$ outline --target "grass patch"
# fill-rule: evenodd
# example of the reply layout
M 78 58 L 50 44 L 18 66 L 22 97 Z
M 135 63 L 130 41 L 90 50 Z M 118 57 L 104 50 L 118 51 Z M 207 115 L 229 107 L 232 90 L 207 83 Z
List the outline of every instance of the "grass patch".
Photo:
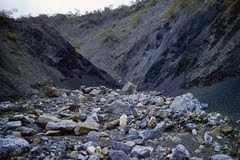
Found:
M 167 20 L 171 19 L 171 17 L 175 16 L 180 10 L 186 7 L 190 4 L 194 2 L 194 0 L 175 0 L 168 10 L 161 16 L 161 20 L 164 21 L 162 20 Z
M 138 26 L 141 22 L 142 21 L 143 13 L 140 12 L 132 16 L 132 24 L 134 28 Z
M 16 42 L 17 40 L 17 38 L 15 37 L 17 37 L 15 33 L 11 32 L 10 33 L 9 31 L 5 33 L 5 37 L 8 41 L 9 40 L 13 42 Z
M 159 0 L 151 0 L 145 4 L 144 8 L 144 12 L 147 12 L 159 2 Z
M 101 33 L 100 35 L 103 40 L 103 42 L 118 42 L 120 40 L 119 36 L 116 31 L 111 28 L 112 29 L 109 29 Z

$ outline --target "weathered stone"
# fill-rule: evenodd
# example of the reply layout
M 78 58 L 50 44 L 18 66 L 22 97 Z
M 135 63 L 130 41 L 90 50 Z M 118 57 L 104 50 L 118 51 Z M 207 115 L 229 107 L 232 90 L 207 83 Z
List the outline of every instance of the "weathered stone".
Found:
M 90 154 L 94 154 L 94 153 L 96 149 L 96 147 L 92 146 L 88 146 L 87 148 L 87 152 Z
M 154 139 L 161 136 L 162 132 L 163 133 L 165 129 L 165 122 L 160 122 L 162 123 L 158 123 L 154 129 L 147 130 L 142 132 L 140 132 L 140 135 L 143 139 L 145 141 L 149 139 Z
M 43 134 L 46 136 L 59 136 L 63 133 L 59 130 L 49 130 L 45 133 Z
M 133 94 L 136 90 L 137 86 L 133 84 L 130 82 L 128 82 L 128 83 L 124 85 L 124 86 L 121 90 L 121 91 L 129 94 Z
M 74 130 L 75 135 L 85 135 L 89 133 L 91 131 L 96 131 L 100 130 L 92 125 L 92 124 L 84 122 L 79 122 L 78 124 L 77 122 L 76 128 Z
M 89 94 L 93 96 L 97 96 L 100 95 L 101 91 L 102 90 L 93 89 Z
M 233 130 L 233 129 L 229 124 L 225 123 L 220 125 L 221 130 L 224 134 L 228 134 L 232 132 Z
M 87 136 L 89 140 L 98 140 L 100 136 L 100 134 L 98 132 L 94 131 L 90 131 Z
M 109 153 L 108 147 L 104 147 L 102 150 L 102 152 L 105 156 L 106 155 Z
M 113 129 L 117 127 L 119 125 L 120 121 L 119 119 L 112 121 L 107 123 L 107 128 L 109 129 Z
M 157 121 L 155 117 L 153 116 L 151 116 L 150 120 L 148 122 L 148 127 L 153 128 L 156 126 Z
M 197 111 L 201 111 L 202 107 L 200 102 L 196 99 L 195 99 L 191 93 L 186 93 L 188 94 L 185 94 L 181 96 L 179 96 L 175 98 L 170 106 L 170 108 L 174 110 L 175 111 L 179 111 L 184 112 L 196 110 Z
M 184 146 L 180 144 L 180 146 L 179 144 L 176 148 L 172 149 L 172 153 L 169 159 L 170 160 L 186 160 L 190 158 L 190 155 L 188 151 Z
M 219 137 L 221 134 L 221 128 L 222 127 L 218 126 L 212 130 L 211 135 L 215 138 Z
M 59 119 L 55 116 L 44 114 L 45 115 L 40 115 L 37 120 L 37 123 L 42 124 L 47 124 L 49 122 L 57 122 L 61 120 Z
M 23 126 L 19 127 L 15 130 L 18 131 L 24 136 L 31 136 L 36 134 L 37 132 L 37 131 L 31 128 L 25 127 L 26 126 Z
M 46 96 L 50 98 L 59 97 L 60 95 L 60 93 L 57 88 L 49 86 L 46 86 L 42 87 L 39 93 L 40 97 L 45 97 Z
M 79 97 L 79 98 L 82 103 L 87 103 L 87 99 L 88 100 L 86 96 L 85 98 L 85 96 L 81 94 Z
M 79 154 L 78 151 L 73 151 L 70 153 L 70 157 L 76 159 L 78 159 Z
M 2 159 L 8 157 L 20 155 L 22 153 L 29 150 L 30 148 L 30 144 L 25 140 L 21 138 L 13 137 L 0 137 L 0 159 Z
M 12 122 L 8 122 L 7 125 L 8 128 L 16 128 L 22 126 L 22 125 L 21 121 L 10 121 Z
M 218 155 L 211 156 L 211 160 L 233 160 L 230 156 L 223 154 L 216 154 Z
M 88 160 L 101 160 L 97 157 L 99 156 L 93 155 L 91 155 Z
M 207 144 L 211 144 L 213 138 L 212 137 L 210 134 L 211 133 L 207 131 L 206 133 L 205 131 L 204 138 L 204 143 Z
M 62 121 L 54 122 L 48 122 L 45 128 L 47 130 L 58 130 L 67 131 L 71 131 L 75 128 L 77 123 L 71 120 L 60 120 Z
M 13 119 L 16 120 L 22 120 L 24 117 L 24 115 L 22 114 L 18 115 L 14 115 Z
M 116 150 L 113 150 L 109 151 L 108 157 L 109 155 L 109 160 L 129 160 L 128 156 L 122 151 L 121 150 L 115 151 Z
M 106 113 L 111 113 L 117 115 L 121 115 L 125 114 L 128 115 L 132 113 L 131 105 L 127 102 L 123 100 L 117 100 L 115 101 L 110 104 L 105 105 L 103 108 Z
M 159 97 L 155 100 L 155 104 L 158 106 L 163 106 L 165 102 L 164 103 L 164 98 L 163 97 Z
M 121 150 L 125 152 L 127 154 L 131 152 L 133 146 L 130 145 L 122 142 L 119 142 L 113 141 L 112 144 L 113 149 L 116 150 Z
M 119 122 L 120 126 L 124 127 L 127 126 L 127 115 L 125 114 L 121 116 L 120 119 L 120 124 Z
M 136 146 L 133 147 L 131 154 L 132 157 L 143 158 L 145 158 L 149 156 L 154 149 L 152 147 L 148 147 L 136 145 Z

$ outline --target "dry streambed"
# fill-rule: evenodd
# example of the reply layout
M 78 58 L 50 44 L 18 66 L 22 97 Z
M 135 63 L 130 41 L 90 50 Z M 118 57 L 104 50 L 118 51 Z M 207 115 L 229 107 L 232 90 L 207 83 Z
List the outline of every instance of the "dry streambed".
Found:
M 240 138 L 239 131 L 231 127 L 229 119 L 218 113 L 208 113 L 203 110 L 209 106 L 200 102 L 190 93 L 176 97 L 166 97 L 158 92 L 137 92 L 136 88 L 133 84 L 129 83 L 124 86 L 122 90 L 114 90 L 104 87 L 83 87 L 79 90 L 73 90 L 57 89 L 53 87 L 46 87 L 37 95 L 28 100 L 13 102 L 4 102 L 0 104 L 0 159 L 4 158 L 21 159 L 88 159 L 92 160 L 105 159 L 115 160 L 140 159 L 159 159 L 182 160 L 190 159 L 195 160 L 207 159 L 218 160 L 224 160 L 239 159 L 240 151 Z

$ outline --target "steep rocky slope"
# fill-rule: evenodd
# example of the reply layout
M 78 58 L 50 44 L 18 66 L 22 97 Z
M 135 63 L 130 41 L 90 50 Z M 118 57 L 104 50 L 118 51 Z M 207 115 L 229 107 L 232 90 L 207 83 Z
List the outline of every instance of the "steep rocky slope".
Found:
M 83 84 L 91 86 L 108 85 L 114 87 L 116 84 L 114 80 L 105 72 L 97 68 L 75 51 L 71 44 L 66 41 L 52 28 L 43 23 L 39 23 L 36 21 L 29 22 L 21 20 L 22 21 L 14 21 L 6 18 L 0 17 L 0 62 L 0 101 L 21 98 L 31 95 L 38 88 L 45 85 L 55 85 L 61 87 L 72 89 L 77 89 Z
M 104 70 L 116 79 L 124 83 L 131 81 L 138 84 L 140 90 L 165 90 L 165 94 L 174 95 L 189 91 L 193 92 L 200 99 L 207 102 L 212 106 L 236 111 L 240 102 L 235 100 L 240 98 L 239 84 L 240 80 L 240 50 L 239 46 L 240 28 L 240 0 L 223 0 L 219 1 L 209 0 L 184 0 L 180 1 L 176 0 L 151 0 L 142 2 L 129 8 L 121 8 L 117 10 L 100 13 L 95 13 L 80 17 L 59 15 L 51 17 L 47 19 L 53 27 L 57 29 L 81 54 L 97 66 Z M 38 18 L 47 21 L 43 16 Z

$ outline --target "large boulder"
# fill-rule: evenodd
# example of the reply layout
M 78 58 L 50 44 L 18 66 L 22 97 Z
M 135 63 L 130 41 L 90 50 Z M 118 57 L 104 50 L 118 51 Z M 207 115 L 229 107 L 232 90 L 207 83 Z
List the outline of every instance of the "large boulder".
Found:
M 30 144 L 25 140 L 21 138 L 13 137 L 0 137 L 0 159 L 2 159 L 8 157 L 17 156 L 24 152 L 29 150 L 30 148 Z
M 231 157 L 225 154 L 216 154 L 218 155 L 211 156 L 211 160 L 233 160 Z
M 120 150 L 115 151 L 117 150 L 111 150 L 108 155 L 109 159 L 110 160 L 129 160 L 128 156 L 122 151 Z
M 86 135 L 91 131 L 98 131 L 99 129 L 95 127 L 90 123 L 83 122 L 79 122 L 78 124 L 77 122 L 76 128 L 74 130 L 75 135 Z
M 151 139 L 154 139 L 161 136 L 162 133 L 164 132 L 166 124 L 165 126 L 165 122 L 160 122 L 162 123 L 158 123 L 154 129 L 150 129 L 145 131 L 140 132 L 140 135 L 144 141 Z
M 148 147 L 137 145 L 132 149 L 131 156 L 134 157 L 141 158 L 145 158 L 149 156 L 154 149 L 152 147 Z
M 171 155 L 169 160 L 185 160 L 190 159 L 190 155 L 188 151 L 183 145 L 179 144 L 176 148 L 172 149 L 172 155 Z
M 75 128 L 77 123 L 71 120 L 62 120 L 58 122 L 48 122 L 46 126 L 46 130 L 56 130 L 67 131 L 71 131 Z
M 183 112 L 191 111 L 191 112 L 195 110 L 195 111 L 199 111 L 202 110 L 202 106 L 200 102 L 195 98 L 194 97 L 191 93 L 187 93 L 187 94 L 182 95 L 175 98 L 170 106 L 170 108 L 174 110 L 174 111 L 178 111 Z
M 130 82 L 126 83 L 128 84 L 125 84 L 121 90 L 121 91 L 125 93 L 132 94 L 136 91 L 137 86 Z
M 132 113 L 133 112 L 132 109 L 131 105 L 127 102 L 123 100 L 117 100 L 115 101 L 110 104 L 105 105 L 103 108 L 105 112 L 105 113 L 109 113 L 117 115 L 121 115 L 125 114 L 128 115 Z
M 61 120 L 59 119 L 55 116 L 50 115 L 46 114 L 42 115 L 40 115 L 37 120 L 37 123 L 42 124 L 47 124 L 49 122 L 57 122 Z

